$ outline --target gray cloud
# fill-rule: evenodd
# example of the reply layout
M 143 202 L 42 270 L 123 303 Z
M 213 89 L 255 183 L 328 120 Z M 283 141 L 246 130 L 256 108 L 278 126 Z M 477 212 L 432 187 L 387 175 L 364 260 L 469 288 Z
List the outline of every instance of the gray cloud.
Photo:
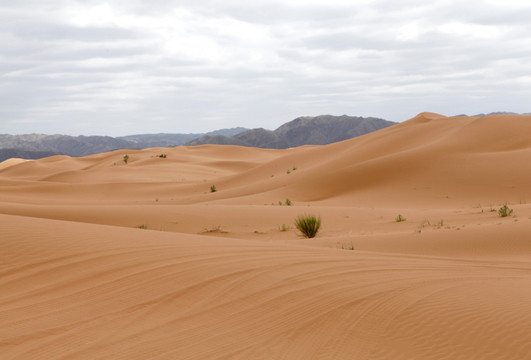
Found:
M 295 0 L 219 1 L 80 1 L 23 1 L 0 5 L 0 117 L 0 133 L 24 133 L 28 132 L 119 135 L 144 132 L 195 132 L 234 126 L 273 128 L 297 116 L 329 113 L 378 116 L 397 121 L 404 120 L 422 111 L 436 111 L 447 115 L 505 110 L 525 113 L 530 93 L 531 28 L 528 24 L 531 8 L 523 1 L 470 3 L 455 1 L 360 1 L 332 0 L 328 2 Z

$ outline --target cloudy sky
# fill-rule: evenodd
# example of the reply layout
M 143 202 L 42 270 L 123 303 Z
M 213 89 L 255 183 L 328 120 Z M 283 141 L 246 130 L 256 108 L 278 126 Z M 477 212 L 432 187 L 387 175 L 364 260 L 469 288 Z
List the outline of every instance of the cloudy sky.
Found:
M 531 112 L 531 1 L 391 0 L 117 0 L 102 1 L 92 0 L 0 0 L 0 133 L 60 133 L 74 135 L 119 135 L 166 132 L 201 132 L 237 126 L 274 128 L 299 116 L 327 114 L 381 117 L 392 121 L 403 121 L 425 110 L 450 115 L 498 111 Z

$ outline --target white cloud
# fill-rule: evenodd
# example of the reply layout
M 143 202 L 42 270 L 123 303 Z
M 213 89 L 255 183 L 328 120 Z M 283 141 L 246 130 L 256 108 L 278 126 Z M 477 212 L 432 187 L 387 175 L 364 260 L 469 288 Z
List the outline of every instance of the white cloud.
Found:
M 531 88 L 528 78 L 531 55 L 531 30 L 528 24 L 531 8 L 527 3 L 518 1 L 469 3 L 457 1 L 379 0 L 368 1 L 332 0 L 327 2 L 294 0 L 220 1 L 209 0 L 101 1 L 20 1 L 0 5 L 0 101 L 0 132 L 75 132 L 117 135 L 132 132 L 176 132 L 205 131 L 220 127 L 241 126 L 273 128 L 299 115 L 315 115 L 324 113 L 380 116 L 392 120 L 403 120 L 421 111 L 438 111 L 446 114 L 487 112 L 498 110 L 529 111 L 527 101 Z

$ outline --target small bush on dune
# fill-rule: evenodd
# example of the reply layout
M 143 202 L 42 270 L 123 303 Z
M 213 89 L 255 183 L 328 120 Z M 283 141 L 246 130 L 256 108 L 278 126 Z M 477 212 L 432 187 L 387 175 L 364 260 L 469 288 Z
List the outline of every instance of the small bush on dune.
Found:
M 283 232 L 290 230 L 289 229 L 289 228 L 286 224 L 282 224 L 282 226 L 278 229 Z
M 400 214 L 399 213 L 395 219 L 396 222 L 402 222 L 408 220 L 405 218 Z
M 210 188 L 210 190 L 212 193 L 217 191 L 215 184 L 214 186 L 213 184 Z
M 321 218 L 314 215 L 300 215 L 295 221 L 295 227 L 301 232 L 303 236 L 307 238 L 311 238 L 315 237 L 321 225 Z
M 125 164 L 127 164 L 129 159 L 129 157 L 126 153 L 126 155 L 124 155 L 123 160 Z
M 506 204 L 498 210 L 499 215 L 502 217 L 506 217 L 512 214 L 513 210 L 514 209 L 510 209 Z

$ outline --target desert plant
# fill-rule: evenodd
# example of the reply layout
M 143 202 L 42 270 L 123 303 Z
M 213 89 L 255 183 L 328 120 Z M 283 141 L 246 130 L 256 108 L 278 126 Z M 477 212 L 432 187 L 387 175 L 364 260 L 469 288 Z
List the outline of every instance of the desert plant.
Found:
M 512 214 L 513 210 L 508 207 L 506 203 L 505 205 L 498 210 L 500 217 L 506 217 Z
M 280 226 L 280 231 L 284 232 L 289 230 L 289 226 L 285 225 L 287 224 L 282 224 L 281 228 Z
M 402 222 L 408 220 L 405 218 L 400 214 L 399 213 L 395 219 L 396 222 Z
M 160 154 L 159 157 L 161 158 L 165 158 L 168 156 L 165 154 Z
M 210 187 L 210 191 L 213 193 L 217 191 L 216 187 L 217 186 L 213 185 Z
M 148 229 L 148 226 L 145 224 L 143 224 L 139 226 L 139 228 L 144 230 Z
M 285 205 L 287 206 L 291 206 L 292 204 L 291 200 L 287 198 L 286 197 Z
M 427 226 L 431 226 L 431 224 L 429 220 L 428 219 L 424 219 L 419 225 L 417 229 L 415 231 L 419 233 L 421 233 L 423 228 Z
M 226 233 L 226 231 L 224 231 L 221 229 L 221 225 L 215 225 L 217 226 L 212 226 L 209 228 L 204 228 L 203 231 L 205 233 Z
M 123 156 L 123 160 L 125 164 L 127 164 L 129 159 L 129 157 L 127 154 Z
M 315 215 L 300 215 L 295 221 L 295 227 L 301 232 L 303 236 L 307 238 L 311 238 L 315 237 L 321 225 L 321 220 L 320 216 L 316 217 Z
M 346 250 L 354 250 L 354 246 L 352 242 L 348 247 L 345 247 L 343 243 L 341 243 L 341 244 L 341 249 Z

